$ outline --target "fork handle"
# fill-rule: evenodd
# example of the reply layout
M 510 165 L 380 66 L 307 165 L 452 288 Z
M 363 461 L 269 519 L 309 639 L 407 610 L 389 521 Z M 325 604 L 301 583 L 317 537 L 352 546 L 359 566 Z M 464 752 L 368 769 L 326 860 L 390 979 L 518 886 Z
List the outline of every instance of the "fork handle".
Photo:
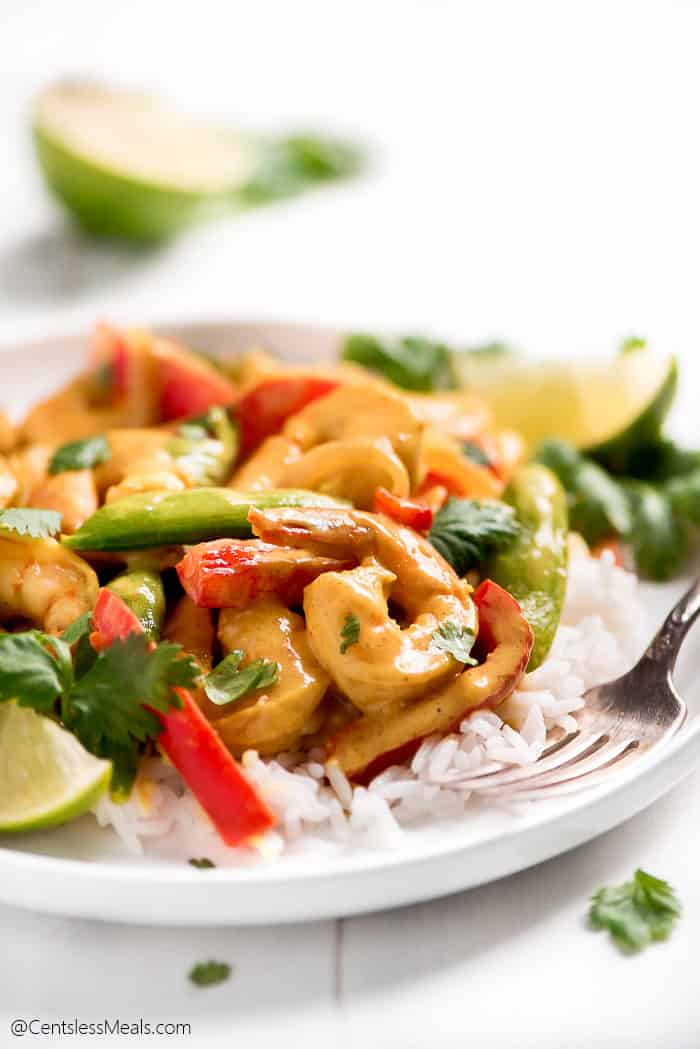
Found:
M 670 672 L 674 666 L 682 643 L 689 629 L 700 614 L 700 576 L 673 608 L 666 618 L 660 629 L 645 652 L 644 657 L 662 665 L 664 670 Z

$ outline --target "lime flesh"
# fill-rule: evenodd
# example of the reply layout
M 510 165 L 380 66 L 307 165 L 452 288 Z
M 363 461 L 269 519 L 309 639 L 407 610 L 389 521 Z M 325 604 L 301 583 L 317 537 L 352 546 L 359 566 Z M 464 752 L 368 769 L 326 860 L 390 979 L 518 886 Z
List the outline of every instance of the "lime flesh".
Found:
M 504 357 L 480 360 L 458 358 L 456 365 L 461 383 L 483 396 L 491 408 L 497 424 L 520 431 L 531 449 L 548 436 L 561 438 L 604 459 L 621 454 L 629 444 L 640 444 L 655 437 L 672 401 L 677 381 L 676 364 L 672 357 L 656 355 L 646 349 L 622 355 L 612 361 L 534 362 Z
M 0 833 L 37 830 L 65 823 L 88 811 L 109 786 L 112 763 L 97 759 L 86 751 L 74 736 L 51 720 L 13 702 L 0 703 Z
M 93 84 L 60 83 L 42 92 L 36 104 L 33 131 L 38 157 L 48 186 L 83 226 L 93 233 L 144 242 L 166 239 L 194 221 L 228 207 L 233 193 L 248 181 L 257 161 L 257 152 L 252 143 L 228 129 L 186 118 L 146 95 L 111 90 Z

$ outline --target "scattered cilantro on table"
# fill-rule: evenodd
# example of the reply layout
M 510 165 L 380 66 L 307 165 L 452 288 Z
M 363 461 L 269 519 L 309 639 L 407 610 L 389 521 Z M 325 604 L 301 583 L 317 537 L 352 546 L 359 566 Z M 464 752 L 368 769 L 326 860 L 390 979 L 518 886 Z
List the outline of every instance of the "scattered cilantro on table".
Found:
M 211 960 L 205 962 L 201 962 L 194 965 L 188 974 L 189 980 L 198 987 L 205 987 L 217 985 L 228 980 L 231 974 L 231 966 L 227 963 Z
M 637 869 L 631 880 L 619 886 L 602 888 L 592 897 L 589 918 L 591 926 L 596 930 L 607 929 L 620 949 L 630 953 L 639 951 L 654 941 L 663 940 L 669 936 L 682 911 L 677 895 L 668 883 L 649 874 L 641 869 Z

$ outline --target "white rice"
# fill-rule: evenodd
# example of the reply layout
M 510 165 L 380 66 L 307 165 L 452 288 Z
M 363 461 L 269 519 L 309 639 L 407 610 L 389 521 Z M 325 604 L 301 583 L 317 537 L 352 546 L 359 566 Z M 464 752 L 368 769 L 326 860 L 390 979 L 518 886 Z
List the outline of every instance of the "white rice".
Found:
M 353 787 L 336 765 L 324 767 L 322 751 L 305 755 L 283 754 L 272 760 L 263 760 L 253 750 L 244 754 L 243 765 L 270 805 L 279 823 L 255 849 L 228 849 L 219 840 L 215 830 L 174 769 L 158 759 L 149 760 L 129 801 L 120 805 L 103 796 L 93 811 L 101 827 L 111 826 L 131 853 L 151 852 L 181 858 L 205 855 L 218 864 L 247 864 L 278 855 L 284 848 L 306 848 L 391 847 L 401 840 L 403 826 L 423 821 L 467 819 L 476 793 L 460 785 L 478 769 L 528 765 L 538 759 L 552 729 L 574 730 L 576 713 L 583 705 L 582 695 L 589 686 L 613 678 L 630 667 L 645 641 L 645 617 L 635 576 L 616 566 L 609 552 L 597 560 L 572 550 L 564 612 L 549 657 L 537 670 L 525 676 L 519 688 L 495 710 L 478 710 L 464 720 L 456 733 L 424 740 L 409 766 L 393 766 L 376 777 L 368 787 Z

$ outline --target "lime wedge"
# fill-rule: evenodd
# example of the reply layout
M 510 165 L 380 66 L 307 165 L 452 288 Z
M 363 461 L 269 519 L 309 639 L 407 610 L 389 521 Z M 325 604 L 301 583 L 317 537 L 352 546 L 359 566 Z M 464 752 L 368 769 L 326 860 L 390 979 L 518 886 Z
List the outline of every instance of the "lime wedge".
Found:
M 521 431 L 531 449 L 547 437 L 556 436 L 592 453 L 606 463 L 623 459 L 630 448 L 655 438 L 672 402 L 677 382 L 677 367 L 674 359 L 641 348 L 618 356 L 613 361 L 597 360 L 558 362 L 524 360 L 508 356 L 455 356 L 455 367 L 461 384 L 483 396 L 493 411 L 497 424 Z
M 111 763 L 97 759 L 86 751 L 74 736 L 49 719 L 28 708 L 19 707 L 13 702 L 0 703 L 0 833 L 36 830 L 65 823 L 89 810 L 102 793 L 108 788 L 111 774 Z
M 195 220 L 226 208 L 233 193 L 248 182 L 257 162 L 257 150 L 253 143 L 227 128 L 189 119 L 149 96 L 105 88 L 91 83 L 65 82 L 48 87 L 37 99 L 33 127 L 36 149 L 48 185 L 85 228 L 99 235 L 120 237 L 137 241 L 156 241 L 171 236 Z

